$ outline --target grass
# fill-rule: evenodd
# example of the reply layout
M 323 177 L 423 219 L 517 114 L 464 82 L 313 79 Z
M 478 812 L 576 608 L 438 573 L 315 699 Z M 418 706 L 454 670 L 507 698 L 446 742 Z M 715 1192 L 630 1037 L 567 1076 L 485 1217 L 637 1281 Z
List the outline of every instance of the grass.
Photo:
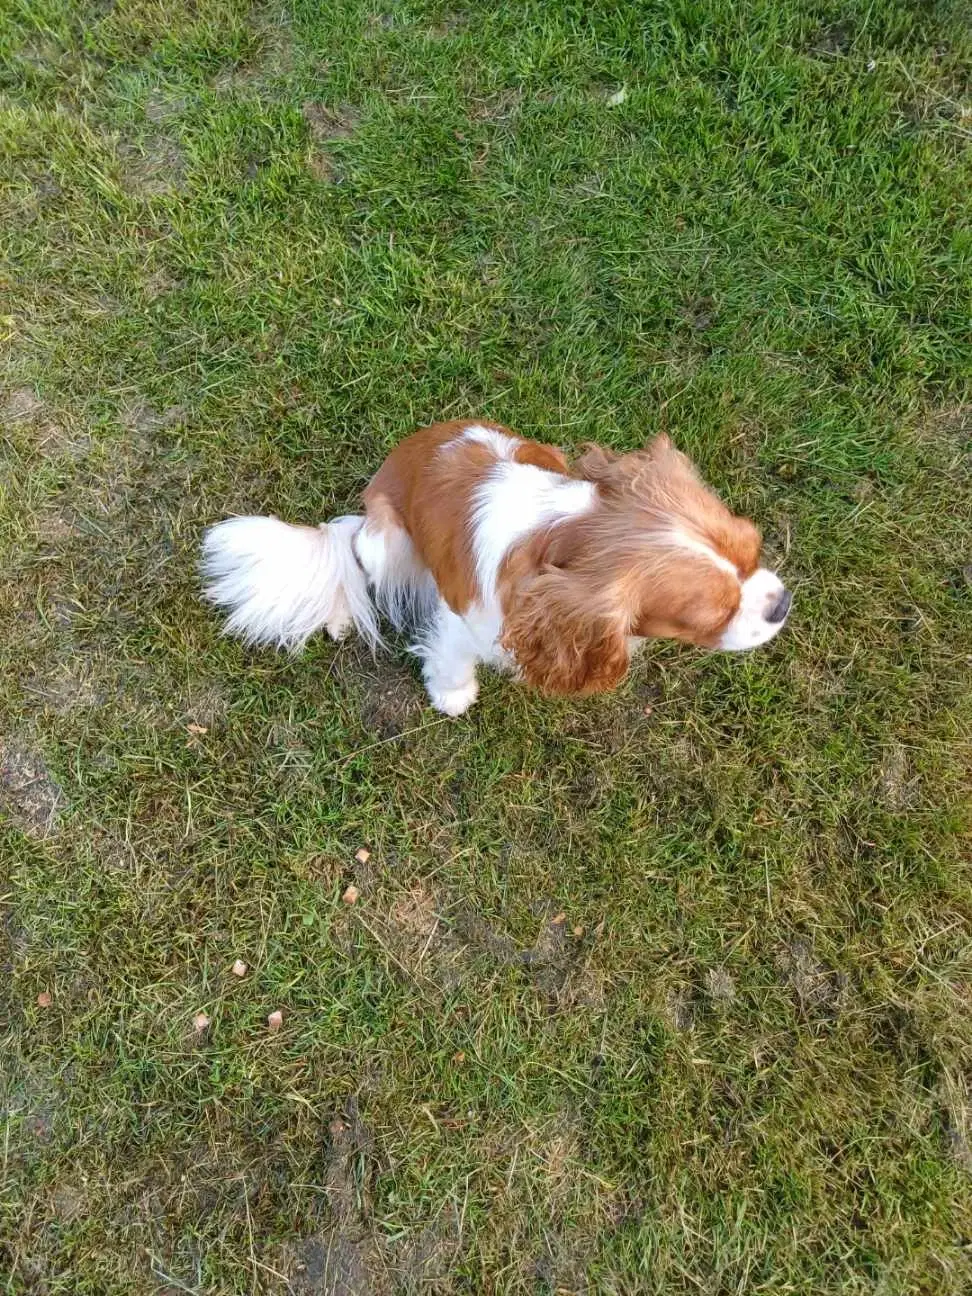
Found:
M 972 968 L 969 827 L 972 631 L 972 403 L 970 399 L 972 28 L 963 4 L 758 0 L 440 4 L 420 1 L 9 0 L 0 30 L 3 287 L 0 471 L 0 899 L 2 903 L 0 1289 L 13 1293 L 497 1292 L 954 1294 L 972 1288 Z M 756 516 L 798 596 L 790 628 L 770 649 L 740 660 L 658 645 L 613 698 L 551 703 L 494 678 L 469 718 L 447 723 L 427 709 L 411 661 L 318 642 L 299 660 L 241 651 L 197 600 L 193 559 L 202 527 L 233 510 L 315 520 L 345 511 L 395 440 L 427 420 L 475 412 L 573 448 L 588 438 L 627 448 L 668 429 L 736 508 Z

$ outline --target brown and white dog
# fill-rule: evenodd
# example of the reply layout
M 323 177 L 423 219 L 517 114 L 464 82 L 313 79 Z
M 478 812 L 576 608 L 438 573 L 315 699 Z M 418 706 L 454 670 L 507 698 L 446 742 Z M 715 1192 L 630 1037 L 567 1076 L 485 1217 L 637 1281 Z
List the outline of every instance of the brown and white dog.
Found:
M 621 455 L 590 446 L 571 469 L 560 449 L 519 437 L 496 424 L 459 420 L 419 430 L 393 450 L 364 492 L 364 516 L 343 516 L 317 528 L 289 525 L 271 517 L 235 517 L 215 525 L 205 535 L 202 566 L 208 599 L 230 612 L 225 629 L 247 641 L 298 650 L 321 627 L 337 640 L 352 626 L 374 647 L 380 643 L 379 614 L 413 633 L 431 703 L 447 715 L 461 715 L 477 698 L 477 664 L 513 669 L 523 681 L 549 693 L 582 694 L 608 690 L 623 678 L 638 641 L 651 637 L 673 638 L 712 649 L 747 650 L 774 638 L 786 620 L 792 598 L 776 574 L 759 566 L 760 534 L 750 521 L 733 515 L 699 478 L 689 460 L 661 435 L 643 450 Z

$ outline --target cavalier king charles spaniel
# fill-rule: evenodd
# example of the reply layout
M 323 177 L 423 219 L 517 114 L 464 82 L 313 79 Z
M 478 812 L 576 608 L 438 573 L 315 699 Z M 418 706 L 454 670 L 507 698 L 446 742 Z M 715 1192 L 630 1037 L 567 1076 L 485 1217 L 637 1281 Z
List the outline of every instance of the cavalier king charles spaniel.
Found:
M 587 694 L 610 689 L 623 678 L 639 641 L 660 636 L 718 650 L 749 650 L 774 638 L 787 619 L 792 597 L 776 574 L 759 566 L 760 534 L 750 521 L 730 513 L 666 436 L 658 436 L 646 449 L 620 455 L 589 446 L 572 468 L 556 447 L 523 439 L 497 424 L 460 420 L 423 428 L 394 448 L 363 494 L 364 514 L 338 518 L 317 528 L 289 525 L 273 517 L 233 517 L 212 527 L 205 535 L 202 566 L 206 598 L 230 613 L 224 630 L 249 642 L 298 650 L 321 627 L 338 640 L 352 627 L 374 647 L 380 645 L 379 614 L 398 629 L 410 629 L 433 707 L 451 717 L 464 713 L 477 698 L 477 664 L 511 670 L 526 683 L 552 694 Z

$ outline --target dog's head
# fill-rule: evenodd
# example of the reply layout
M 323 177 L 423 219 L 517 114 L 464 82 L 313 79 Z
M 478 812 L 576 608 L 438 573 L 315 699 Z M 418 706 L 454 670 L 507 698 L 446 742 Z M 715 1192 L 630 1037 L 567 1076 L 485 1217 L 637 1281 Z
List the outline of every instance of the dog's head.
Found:
M 663 435 L 644 450 L 620 455 L 590 446 L 575 467 L 575 474 L 596 484 L 595 505 L 589 512 L 543 530 L 510 559 L 506 576 L 504 640 L 527 680 L 550 692 L 595 692 L 613 686 L 627 670 L 632 638 L 672 638 L 707 648 L 736 651 L 753 648 L 774 638 L 786 621 L 792 598 L 777 575 L 759 565 L 761 535 L 750 521 L 733 515 L 698 476 L 689 460 Z

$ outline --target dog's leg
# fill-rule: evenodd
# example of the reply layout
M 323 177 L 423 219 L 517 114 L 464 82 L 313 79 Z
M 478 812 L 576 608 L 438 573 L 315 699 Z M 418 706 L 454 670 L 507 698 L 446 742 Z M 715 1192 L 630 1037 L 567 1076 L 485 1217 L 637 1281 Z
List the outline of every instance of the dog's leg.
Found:
M 440 600 L 434 618 L 417 650 L 424 660 L 423 675 L 432 706 L 449 716 L 460 716 L 471 706 L 478 696 L 478 685 L 475 674 L 478 655 L 476 645 L 462 618 L 455 614 L 444 601 Z
M 392 506 L 380 495 L 368 501 L 364 525 L 355 537 L 354 549 L 357 559 L 369 582 L 375 602 L 396 629 L 425 624 L 429 620 L 437 598 L 434 580 L 422 561 Z

